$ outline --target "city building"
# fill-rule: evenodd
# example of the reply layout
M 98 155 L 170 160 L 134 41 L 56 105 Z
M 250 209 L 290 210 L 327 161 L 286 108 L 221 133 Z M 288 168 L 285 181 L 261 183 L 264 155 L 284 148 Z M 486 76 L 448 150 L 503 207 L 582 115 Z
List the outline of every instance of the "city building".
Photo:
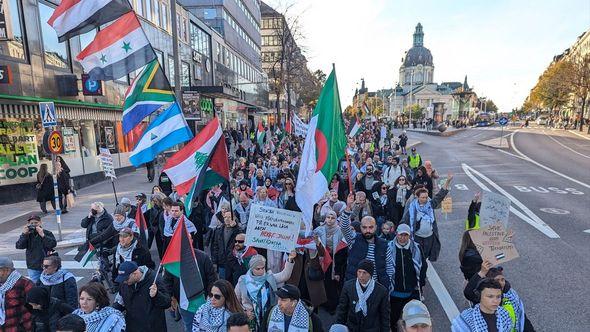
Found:
M 220 114 L 224 127 L 238 127 L 247 126 L 249 130 L 254 130 L 257 119 L 262 116 L 267 109 L 268 103 L 268 84 L 266 75 L 261 68 L 260 8 L 257 0 L 178 0 L 181 5 L 198 20 L 204 22 L 209 28 L 208 34 L 211 39 L 210 46 L 212 57 L 213 82 L 209 85 L 204 85 L 183 89 L 186 94 L 196 94 L 213 99 L 214 110 Z
M 406 52 L 399 70 L 399 80 L 389 97 L 389 115 L 393 117 L 404 115 L 408 116 L 408 110 L 418 108 L 424 111 L 424 116 L 428 118 L 432 118 L 435 104 L 440 105 L 445 111 L 444 119 L 456 119 L 459 115 L 459 106 L 452 94 L 460 89 L 465 91 L 469 89 L 466 76 L 464 83 L 458 82 L 443 82 L 439 84 L 434 82 L 434 61 L 430 50 L 424 46 L 424 33 L 422 25 L 418 22 L 413 35 L 413 46 Z M 472 100 L 468 106 L 470 114 L 477 111 L 473 106 L 477 100 L 475 93 L 471 97 Z

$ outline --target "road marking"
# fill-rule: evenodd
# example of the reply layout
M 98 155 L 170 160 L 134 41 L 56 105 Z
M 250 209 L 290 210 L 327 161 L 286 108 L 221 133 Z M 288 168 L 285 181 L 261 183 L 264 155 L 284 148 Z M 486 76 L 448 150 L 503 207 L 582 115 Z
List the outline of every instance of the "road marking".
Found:
M 557 208 L 540 208 L 541 211 L 546 213 L 562 215 L 569 214 L 570 212 L 570 211 Z
M 82 266 L 79 262 L 75 261 L 62 261 L 62 268 L 69 270 L 94 270 L 97 268 L 92 264 L 87 264 L 86 266 Z M 15 269 L 27 269 L 26 261 L 22 260 L 14 260 L 16 261 L 13 261 Z
M 525 158 L 527 159 L 524 159 L 538 166 L 565 178 L 588 188 L 590 188 L 590 185 L 583 182 L 575 179 L 541 164 L 538 162 L 525 155 L 517 149 L 516 145 L 514 143 L 514 136 L 518 131 L 513 132 L 510 137 L 511 143 L 512 148 L 520 155 Z
M 577 154 L 585 158 L 586 158 L 590 159 L 590 156 L 588 156 L 578 152 L 571 148 L 563 144 L 554 138 L 550 135 L 548 135 L 543 129 L 543 133 L 548 137 L 560 145 L 576 154 Z
M 462 163 L 462 167 L 465 173 L 478 185 L 484 190 L 491 191 L 490 189 L 472 174 L 472 172 L 487 182 L 502 194 L 508 198 L 525 213 L 529 217 L 526 217 L 519 211 L 511 205 L 510 210 L 512 212 L 526 222 L 537 229 L 550 238 L 559 238 L 560 236 L 540 218 L 529 209 L 522 203 L 487 177 L 471 167 L 464 163 Z
M 428 266 L 426 271 L 428 281 L 434 291 L 446 314 L 450 322 L 452 322 L 454 318 L 458 316 L 460 312 L 457 306 L 451 297 L 448 291 L 430 261 L 427 261 Z
M 569 132 L 585 139 L 590 140 L 590 138 L 578 133 L 574 131 L 568 130 Z
M 590 229 L 586 230 L 585 230 L 582 232 L 589 233 L 590 233 Z
M 507 151 L 498 149 L 497 151 L 504 153 L 513 157 L 518 158 L 523 160 L 528 161 L 527 159 L 517 155 L 511 153 Z
M 64 256 L 73 256 L 77 255 L 78 251 L 77 247 L 76 249 L 71 250 L 64 254 Z

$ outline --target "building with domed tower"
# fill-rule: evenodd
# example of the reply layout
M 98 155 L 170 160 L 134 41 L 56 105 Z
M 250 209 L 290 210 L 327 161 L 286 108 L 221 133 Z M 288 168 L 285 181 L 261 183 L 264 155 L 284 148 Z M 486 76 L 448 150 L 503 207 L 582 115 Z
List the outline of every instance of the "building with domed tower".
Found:
M 431 51 L 424 46 L 424 33 L 423 26 L 418 22 L 413 35 L 413 46 L 407 51 L 402 59 L 402 63 L 399 69 L 399 76 L 398 81 L 389 97 L 389 114 L 392 116 L 408 115 L 408 109 L 420 109 L 427 118 L 434 117 L 435 105 L 439 111 L 444 110 L 444 120 L 458 117 L 459 106 L 453 97 L 452 93 L 462 90 L 466 90 L 470 89 L 467 83 L 467 76 L 463 83 L 459 82 L 443 82 L 439 84 L 434 82 L 434 60 Z M 473 99 L 478 99 L 474 92 Z

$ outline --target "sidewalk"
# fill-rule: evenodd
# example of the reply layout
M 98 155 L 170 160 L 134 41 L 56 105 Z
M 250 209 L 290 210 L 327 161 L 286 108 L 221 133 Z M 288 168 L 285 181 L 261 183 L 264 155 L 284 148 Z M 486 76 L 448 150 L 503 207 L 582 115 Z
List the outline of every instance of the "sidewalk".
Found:
M 62 231 L 62 237 L 63 241 L 59 241 L 56 217 L 50 205 L 47 204 L 49 213 L 44 216 L 40 211 L 39 204 L 35 201 L 28 201 L 1 206 L 3 213 L 0 217 L 0 223 L 2 238 L 0 242 L 0 252 L 7 254 L 17 251 L 14 245 L 22 232 L 22 228 L 25 224 L 27 217 L 32 213 L 36 213 L 42 217 L 44 228 L 53 232 L 58 242 L 58 247 L 74 246 L 83 243 L 85 236 L 85 229 L 80 227 L 80 220 L 88 215 L 91 203 L 97 201 L 103 202 L 107 211 L 111 213 L 116 205 L 110 180 L 106 180 L 77 191 L 76 204 L 74 208 L 68 208 L 69 213 L 61 215 Z M 134 202 L 136 193 L 142 192 L 149 196 L 151 188 L 158 183 L 148 183 L 145 168 L 140 168 L 135 171 L 121 175 L 115 182 L 119 202 L 123 196 Z

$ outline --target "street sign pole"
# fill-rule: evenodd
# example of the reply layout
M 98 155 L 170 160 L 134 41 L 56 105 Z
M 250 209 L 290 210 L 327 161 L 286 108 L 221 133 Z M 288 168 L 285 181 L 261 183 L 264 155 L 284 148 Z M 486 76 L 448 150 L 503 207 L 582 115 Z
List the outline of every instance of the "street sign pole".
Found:
M 61 217 L 61 210 L 58 185 L 58 181 L 57 177 L 58 177 L 56 165 L 57 163 L 57 158 L 55 153 L 51 153 L 52 159 L 53 178 L 54 196 L 55 208 L 56 218 L 58 229 L 58 237 L 61 242 L 62 238 Z M 54 131 L 56 127 L 53 127 Z
M 110 177 L 112 185 L 113 190 L 116 203 L 116 205 L 119 205 L 118 201 L 117 194 L 114 183 L 113 177 Z
M 500 141 L 500 147 L 502 147 L 503 133 L 504 126 L 501 126 L 501 130 Z
M 504 137 L 503 133 L 504 127 L 508 124 L 509 120 L 505 117 L 503 115 L 498 121 L 501 127 L 500 142 L 499 147 L 502 147 L 503 135 Z

